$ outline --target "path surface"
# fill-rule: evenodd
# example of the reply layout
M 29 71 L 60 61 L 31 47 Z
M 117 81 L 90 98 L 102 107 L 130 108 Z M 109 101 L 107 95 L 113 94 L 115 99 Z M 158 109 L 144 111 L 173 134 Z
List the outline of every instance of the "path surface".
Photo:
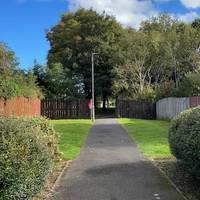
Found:
M 57 189 L 54 195 L 54 200 L 154 200 L 158 199 L 165 200 L 183 200 L 180 194 L 175 190 L 161 173 L 148 161 L 144 158 L 135 145 L 128 136 L 123 128 L 113 119 L 99 119 L 92 128 L 85 146 L 82 150 L 80 156 L 75 160 L 70 168 L 65 172 Z

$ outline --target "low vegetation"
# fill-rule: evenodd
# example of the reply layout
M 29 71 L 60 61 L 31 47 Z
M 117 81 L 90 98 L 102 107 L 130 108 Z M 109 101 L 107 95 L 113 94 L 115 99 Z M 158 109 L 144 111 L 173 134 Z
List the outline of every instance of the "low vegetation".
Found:
M 32 72 L 30 71 L 25 71 L 21 69 L 18 68 L 18 64 L 17 59 L 14 52 L 9 49 L 6 45 L 0 42 L 0 97 L 6 98 L 7 99 L 18 96 L 21 96 L 29 98 L 42 97 L 42 94 L 39 88 L 35 82 L 36 82 L 36 80 Z
M 171 149 L 174 156 L 179 160 L 183 161 L 184 164 L 190 169 L 191 173 L 195 175 L 196 177 L 200 178 L 200 159 L 199 155 L 200 149 L 200 107 L 198 107 L 183 112 L 175 119 L 172 122 L 169 133 L 169 140 Z
M 123 124 L 129 135 L 137 144 L 142 152 L 149 158 L 153 161 L 155 165 L 163 171 L 179 189 L 189 200 L 200 200 L 200 183 L 198 178 L 199 176 L 199 126 L 200 112 L 200 108 L 196 108 L 185 112 L 180 115 L 171 123 L 167 121 L 150 120 L 128 119 L 120 119 L 119 121 Z M 171 148 L 170 150 L 168 139 L 169 138 Z M 178 160 L 175 158 L 176 156 Z
M 42 118 L 9 118 L 1 117 L 0 120 L 0 200 L 20 199 L 30 199 L 34 196 L 40 191 L 52 169 L 55 161 L 59 159 L 59 153 L 57 149 L 57 136 L 54 131 L 52 126 L 46 119 Z
M 170 152 L 168 141 L 168 128 L 170 123 L 166 121 L 145 120 L 135 119 L 122 119 L 118 120 L 123 124 L 127 131 L 129 135 L 138 145 L 140 149 L 147 157 L 155 159 L 159 158 L 170 157 L 172 156 Z
M 81 148 L 83 145 L 87 136 L 92 123 L 90 120 L 52 120 L 52 124 L 53 124 L 56 131 L 59 135 L 59 148 L 62 153 L 62 157 L 67 160 L 71 160 L 75 158 L 80 152 Z

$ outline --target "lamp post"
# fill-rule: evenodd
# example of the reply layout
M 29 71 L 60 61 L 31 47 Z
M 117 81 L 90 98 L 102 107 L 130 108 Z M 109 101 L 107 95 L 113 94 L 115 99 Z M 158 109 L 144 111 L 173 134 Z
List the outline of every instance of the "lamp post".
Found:
M 92 53 L 92 120 L 94 123 L 95 119 L 95 111 L 94 98 L 95 94 L 94 81 L 94 56 L 98 54 L 99 53 Z

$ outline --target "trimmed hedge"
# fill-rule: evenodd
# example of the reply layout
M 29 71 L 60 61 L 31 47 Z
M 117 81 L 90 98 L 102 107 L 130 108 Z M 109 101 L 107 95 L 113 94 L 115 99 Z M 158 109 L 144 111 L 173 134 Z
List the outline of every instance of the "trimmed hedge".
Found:
M 8 118 L 0 117 L 0 200 L 11 200 L 9 199 L 18 200 L 26 200 L 30 199 L 38 193 L 41 189 L 44 183 L 52 169 L 54 161 L 53 159 L 58 159 L 59 157 L 58 151 L 56 146 L 57 144 L 57 137 L 52 127 L 48 122 L 47 119 L 41 118 Z
M 169 130 L 169 141 L 171 150 L 173 155 L 178 159 L 184 162 L 185 164 L 191 172 L 191 173 L 199 178 L 200 178 L 200 107 L 197 107 L 192 109 L 185 111 L 178 115 L 178 117 L 173 120 Z

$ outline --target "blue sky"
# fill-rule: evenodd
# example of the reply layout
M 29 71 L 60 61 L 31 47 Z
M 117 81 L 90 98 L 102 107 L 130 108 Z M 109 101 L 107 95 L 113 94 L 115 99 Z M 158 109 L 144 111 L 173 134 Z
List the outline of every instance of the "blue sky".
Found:
M 161 12 L 168 12 L 184 21 L 189 22 L 200 15 L 200 0 L 0 0 L 0 41 L 5 42 L 11 49 L 15 51 L 18 58 L 21 64 L 21 67 L 26 69 L 31 67 L 34 59 L 37 59 L 40 64 L 45 64 L 49 45 L 45 37 L 45 30 L 49 29 L 59 21 L 61 14 L 67 12 L 76 10 L 79 7 L 83 7 L 88 8 L 92 7 L 99 12 L 105 11 L 110 14 L 115 15 L 118 21 L 119 21 L 125 26 L 132 26 L 137 28 L 141 21 L 153 15 L 157 15 Z

